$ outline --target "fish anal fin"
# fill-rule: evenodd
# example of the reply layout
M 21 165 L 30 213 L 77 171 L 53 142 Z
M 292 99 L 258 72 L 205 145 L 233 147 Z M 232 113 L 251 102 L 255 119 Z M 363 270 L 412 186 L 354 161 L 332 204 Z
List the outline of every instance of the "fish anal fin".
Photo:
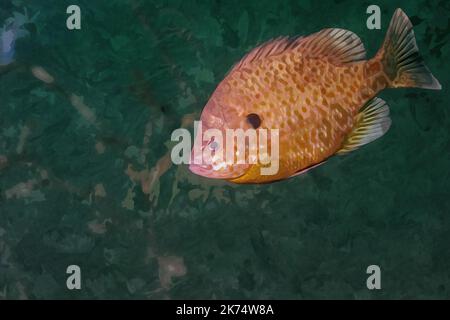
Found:
M 311 170 L 312 169 L 317 167 L 321 165 L 327 161 L 325 160 L 323 161 L 318 163 L 310 166 L 306 168 L 300 170 L 296 172 L 290 176 L 288 177 L 290 178 L 301 175 Z
M 389 108 L 385 101 L 376 97 L 369 101 L 366 105 L 364 105 L 356 117 L 357 117 L 355 126 L 345 139 L 340 149 L 335 154 L 341 155 L 346 154 L 357 149 L 362 146 L 371 142 L 383 136 L 388 130 L 391 124 L 391 120 L 389 117 Z

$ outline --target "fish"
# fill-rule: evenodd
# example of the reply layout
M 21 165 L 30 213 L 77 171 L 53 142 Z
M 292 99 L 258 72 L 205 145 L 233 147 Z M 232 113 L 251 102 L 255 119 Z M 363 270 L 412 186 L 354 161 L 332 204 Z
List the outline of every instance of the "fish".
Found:
M 221 179 L 240 184 L 258 184 L 279 181 L 300 175 L 324 163 L 333 156 L 346 155 L 380 138 L 389 130 L 391 123 L 388 104 L 376 95 L 384 89 L 413 87 L 438 90 L 442 87 L 425 64 L 419 52 L 411 22 L 400 7 L 394 13 L 381 47 L 373 58 L 367 59 L 364 45 L 356 34 L 348 30 L 337 28 L 327 28 L 305 37 L 279 37 L 256 47 L 235 64 L 213 92 L 201 113 L 200 122 L 204 131 L 213 128 L 223 133 L 227 130 L 269 130 L 278 129 L 278 171 L 272 175 L 262 174 L 261 169 L 268 164 L 248 161 L 244 163 L 226 161 L 224 157 L 212 157 L 207 161 L 190 161 L 189 170 L 195 174 L 214 179 Z M 194 141 L 203 150 L 218 148 L 214 138 L 208 140 L 197 134 Z M 246 146 L 246 160 L 252 149 Z M 193 147 L 191 158 L 198 157 Z M 238 150 L 235 146 L 235 157 Z

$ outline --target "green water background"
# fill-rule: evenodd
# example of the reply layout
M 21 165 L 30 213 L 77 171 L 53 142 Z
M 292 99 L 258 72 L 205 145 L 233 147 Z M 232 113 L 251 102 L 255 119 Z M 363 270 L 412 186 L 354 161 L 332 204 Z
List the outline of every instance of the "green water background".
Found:
M 31 35 L 17 41 L 14 68 L 0 74 L 0 154 L 8 160 L 0 169 L 0 298 L 65 299 L 257 298 L 294 299 L 338 298 L 361 299 L 396 298 L 450 298 L 450 163 L 449 60 L 450 2 L 442 0 L 396 1 L 263 1 L 115 1 L 12 1 L 0 1 L 0 22 L 26 7 L 30 14 L 40 12 L 35 22 L 27 27 Z M 303 176 L 275 184 L 251 186 L 230 186 L 193 176 L 183 167 L 172 167 L 154 183 L 150 195 L 126 174 L 127 168 L 147 174 L 169 150 L 171 132 L 180 126 L 183 115 L 201 111 L 212 91 L 233 64 L 258 43 L 282 35 L 309 34 L 329 26 L 349 29 L 361 37 L 370 58 L 378 49 L 395 8 L 402 7 L 411 19 L 422 56 L 444 88 L 440 91 L 409 89 L 386 90 L 379 95 L 390 105 L 393 124 L 386 136 L 345 157 L 337 158 Z M 382 291 L 369 291 L 366 287 L 366 268 L 373 263 L 382 269 Z M 66 7 L 72 3 L 81 6 L 82 30 L 66 30 Z M 66 288 L 66 268 L 73 263 L 82 269 L 82 289 L 71 291 Z M 368 30 L 366 8 L 373 3 L 381 7 L 382 30 Z M 67 95 L 72 93 L 82 98 L 85 105 L 96 114 L 90 123 L 75 109 Z M 56 85 L 47 85 L 32 76 L 29 66 L 43 66 L 55 79 Z

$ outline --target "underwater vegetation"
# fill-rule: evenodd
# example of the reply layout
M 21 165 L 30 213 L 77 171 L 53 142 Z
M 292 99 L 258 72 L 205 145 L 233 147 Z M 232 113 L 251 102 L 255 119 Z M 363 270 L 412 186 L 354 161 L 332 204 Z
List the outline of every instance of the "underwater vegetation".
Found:
M 146 1 L 142 0 L 74 1 L 81 9 L 81 30 L 66 29 L 66 9 L 73 1 L 62 0 L 50 6 L 47 1 L 0 1 L 1 49 L 0 84 L 0 299 L 89 299 L 286 298 L 294 299 L 337 298 L 366 299 L 389 298 L 450 298 L 450 132 L 450 106 L 448 62 L 450 58 L 450 2 L 442 0 L 381 1 L 381 30 L 367 30 L 366 23 L 368 1 L 266 1 Z M 259 44 L 280 36 L 308 35 L 328 27 L 346 28 L 360 36 L 370 58 L 378 51 L 395 8 L 401 7 L 410 18 L 422 57 L 442 86 L 440 91 L 413 89 L 384 90 L 379 96 L 391 106 L 392 127 L 384 137 L 345 157 L 336 158 L 300 177 L 269 185 L 234 185 L 193 175 L 185 166 L 174 166 L 170 160 L 171 134 L 178 127 L 190 129 L 216 87 L 234 63 Z M 375 263 L 382 269 L 382 290 L 366 290 L 366 268 Z M 81 269 L 82 290 L 67 290 L 67 266 L 78 265 Z

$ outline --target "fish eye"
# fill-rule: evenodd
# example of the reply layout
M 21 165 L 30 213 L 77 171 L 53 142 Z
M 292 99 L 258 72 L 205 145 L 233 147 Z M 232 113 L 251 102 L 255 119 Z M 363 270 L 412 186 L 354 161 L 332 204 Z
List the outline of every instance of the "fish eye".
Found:
M 251 113 L 246 116 L 247 122 L 255 129 L 257 129 L 261 124 L 261 120 L 259 116 L 260 115 L 254 114 L 256 113 Z

